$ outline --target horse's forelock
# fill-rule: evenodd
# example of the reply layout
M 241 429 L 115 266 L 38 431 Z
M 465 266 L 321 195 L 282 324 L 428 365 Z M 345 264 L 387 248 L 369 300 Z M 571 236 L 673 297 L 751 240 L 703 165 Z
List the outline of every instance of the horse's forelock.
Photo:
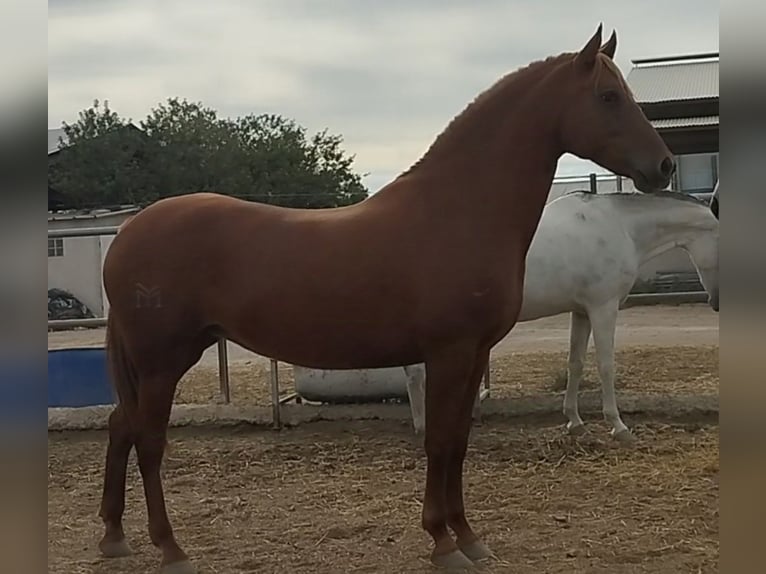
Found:
M 634 95 L 618 66 L 611 58 L 601 53 L 599 53 L 597 60 L 601 65 L 597 66 L 596 79 L 595 77 L 596 86 L 598 86 L 600 75 L 604 69 L 616 79 L 626 95 L 633 99 L 634 99 Z

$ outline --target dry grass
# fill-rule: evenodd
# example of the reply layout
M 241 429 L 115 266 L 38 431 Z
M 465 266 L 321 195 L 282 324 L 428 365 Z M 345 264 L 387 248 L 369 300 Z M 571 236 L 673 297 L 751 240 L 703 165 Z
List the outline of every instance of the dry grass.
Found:
M 321 423 L 278 433 L 248 429 L 176 431 L 164 471 L 169 508 L 179 539 L 204 573 L 263 572 L 267 573 L 334 574 L 341 572 L 428 572 L 429 539 L 419 526 L 425 464 L 424 454 L 407 428 L 377 421 L 365 423 Z M 635 425 L 640 447 L 622 450 L 607 440 L 601 424 L 577 441 L 563 436 L 558 428 L 516 427 L 503 423 L 475 429 L 466 465 L 466 496 L 470 519 L 503 561 L 487 573 L 716 572 L 718 556 L 718 427 L 686 427 L 649 424 Z M 94 546 L 101 532 L 96 514 L 100 497 L 104 442 L 103 433 L 51 435 L 49 439 L 49 574 L 152 572 L 159 556 L 147 541 L 144 500 L 134 463 L 130 467 L 126 530 L 137 555 L 119 562 L 99 559 Z

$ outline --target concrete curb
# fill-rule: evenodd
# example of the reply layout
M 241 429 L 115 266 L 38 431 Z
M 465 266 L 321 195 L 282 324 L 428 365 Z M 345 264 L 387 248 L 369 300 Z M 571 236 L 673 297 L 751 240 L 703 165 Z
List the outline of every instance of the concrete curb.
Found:
M 650 418 L 674 419 L 717 418 L 719 410 L 718 395 L 693 395 L 659 396 L 632 394 L 620 394 L 617 402 L 623 415 L 645 415 Z M 304 405 L 287 404 L 282 406 L 281 416 L 284 427 L 320 421 L 336 421 L 387 420 L 412 423 L 408 404 Z M 219 427 L 247 424 L 267 427 L 272 425 L 271 406 L 224 404 L 179 404 L 172 407 L 170 427 Z M 532 417 L 536 418 L 561 417 L 562 394 L 517 398 L 488 398 L 482 405 L 482 419 L 487 420 L 509 419 Z M 105 430 L 112 406 L 76 408 L 48 408 L 48 431 Z M 597 390 L 580 393 L 580 410 L 583 415 L 599 415 L 601 411 L 601 395 Z

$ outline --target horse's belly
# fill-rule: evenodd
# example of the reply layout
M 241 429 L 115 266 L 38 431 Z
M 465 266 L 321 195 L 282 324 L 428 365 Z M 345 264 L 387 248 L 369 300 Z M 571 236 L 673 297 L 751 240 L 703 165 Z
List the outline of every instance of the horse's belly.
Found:
M 577 306 L 576 299 L 576 289 L 569 279 L 561 274 L 557 276 L 553 274 L 540 274 L 539 270 L 528 266 L 529 271 L 525 281 L 521 308 L 518 321 L 523 322 L 556 315 L 574 310 Z
M 412 364 L 423 361 L 414 329 L 408 327 L 405 316 L 396 322 L 387 321 L 355 321 L 345 316 L 323 317 L 286 315 L 280 319 L 267 318 L 262 315 L 260 319 L 246 322 L 238 321 L 227 328 L 226 336 L 240 345 L 258 354 L 289 363 L 312 368 L 336 369 L 349 368 L 379 368 Z

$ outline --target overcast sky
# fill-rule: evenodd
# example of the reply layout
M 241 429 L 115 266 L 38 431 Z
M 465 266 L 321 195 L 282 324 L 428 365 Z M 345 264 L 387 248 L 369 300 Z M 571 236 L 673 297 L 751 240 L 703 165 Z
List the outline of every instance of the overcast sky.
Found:
M 91 105 L 94 99 L 109 100 L 112 109 L 138 123 L 153 107 L 174 95 L 215 108 L 221 116 L 275 113 L 293 118 L 312 132 L 326 128 L 344 137 L 344 149 L 356 155 L 355 169 L 366 174 L 365 184 L 374 192 L 418 159 L 442 129 L 465 105 L 502 75 L 535 59 L 581 48 L 602 21 L 605 40 L 615 27 L 619 36 L 616 61 L 626 76 L 635 58 L 719 50 L 719 2 L 711 0 L 471 0 L 339 0 L 324 2 L 303 0 L 49 0 L 48 126 L 52 129 L 76 120 L 79 111 Z M 593 166 L 567 155 L 559 163 L 559 174 L 587 173 Z

